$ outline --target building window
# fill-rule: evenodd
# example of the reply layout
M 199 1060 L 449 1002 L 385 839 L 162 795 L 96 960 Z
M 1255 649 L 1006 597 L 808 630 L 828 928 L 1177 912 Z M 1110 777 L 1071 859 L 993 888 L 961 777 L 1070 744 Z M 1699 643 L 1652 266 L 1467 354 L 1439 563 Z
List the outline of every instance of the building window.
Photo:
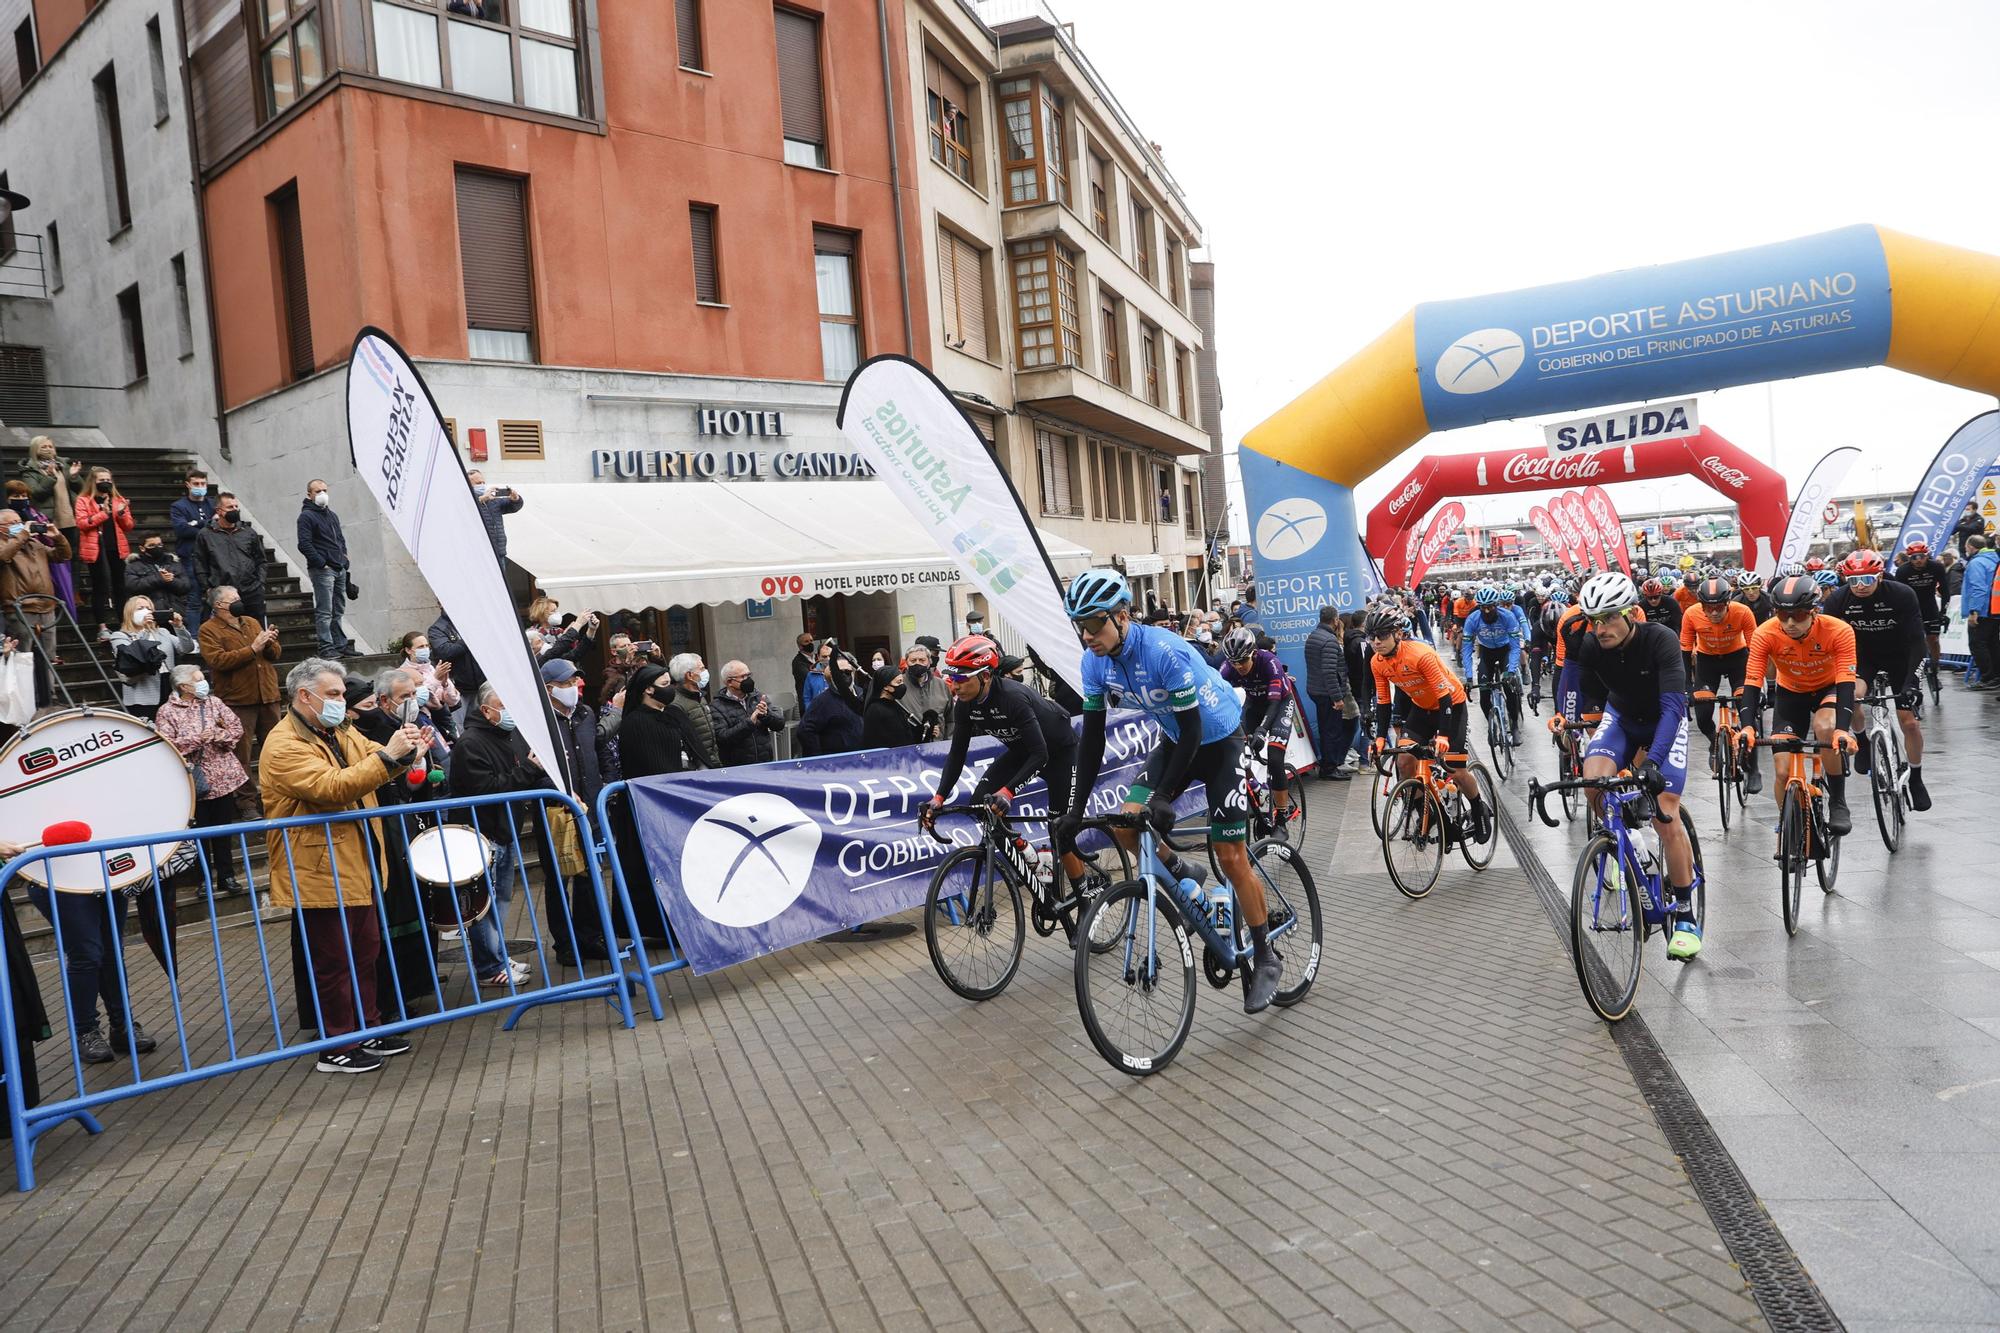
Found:
M 1122 497 L 1121 508 L 1125 521 L 1140 522 L 1144 512 L 1138 501 L 1135 482 L 1136 458 L 1130 451 L 1120 450 L 1118 454 L 1118 481 Z
M 967 83 L 945 67 L 935 55 L 926 52 L 926 96 L 931 158 L 966 183 L 973 184 L 972 129 L 968 107 L 972 99 Z
M 1077 466 L 1077 443 L 1074 436 L 1037 429 L 1035 433 L 1040 490 L 1041 512 L 1046 515 L 1065 517 L 1082 517 L 1081 482 Z
M 260 17 L 259 57 L 264 101 L 263 114 L 267 120 L 283 112 L 324 81 L 325 67 L 315 0 L 255 0 Z
M 940 225 L 937 236 L 943 333 L 949 347 L 983 359 L 990 359 L 986 292 L 986 253 Z
M 1162 406 L 1162 387 L 1160 373 L 1160 331 L 1153 325 L 1142 323 L 1141 328 L 1142 366 L 1146 401 L 1157 407 Z
M 1003 81 L 999 86 L 1002 119 L 1004 123 L 1003 156 L 1007 179 L 1007 203 L 1015 204 L 1038 201 L 1043 197 L 1038 162 L 1036 123 L 1037 83 L 1029 78 Z
M 1121 301 L 1107 290 L 1100 288 L 1099 305 L 1099 324 L 1103 377 L 1107 383 L 1123 388 L 1125 384 L 1120 333 L 1122 326 Z
M 787 8 L 775 9 L 779 82 L 784 142 L 784 160 L 790 164 L 821 168 L 828 166 L 820 49 L 820 21 L 816 18 Z
M 10 209 L 0 220 L 0 261 L 10 257 L 18 250 L 18 231 Z M 6 172 L 0 170 L 0 192 L 6 192 L 9 188 L 9 178 Z
M 534 362 L 534 301 L 524 181 L 520 178 L 460 168 L 454 178 L 468 334 L 468 355 L 473 360 Z
M 1177 347 L 1174 354 L 1177 397 L 1180 417 L 1193 424 L 1196 420 L 1196 404 L 1191 391 L 1190 353 L 1185 347 Z
M 1097 441 L 1090 440 L 1085 442 L 1084 466 L 1086 475 L 1094 484 L 1086 488 L 1090 490 L 1090 516 L 1099 519 L 1104 518 L 1101 452 Z
M 60 237 L 57 222 L 51 221 L 46 226 L 47 273 L 49 289 L 52 293 L 61 290 L 63 286 L 63 270 Z
M 126 358 L 127 386 L 147 378 L 148 370 L 139 288 L 135 284 L 118 293 L 117 300 Z
M 1156 505 L 1161 523 L 1171 524 L 1174 520 L 1175 499 L 1170 471 L 1163 467 L 1155 466 L 1152 470 L 1154 487 L 1157 495 Z
M 1170 299 L 1177 308 L 1185 308 L 1182 265 L 1182 248 L 1178 240 L 1171 233 L 1166 237 L 1165 250 L 1165 263 L 1167 271 Z
M 813 233 L 816 283 L 818 296 L 824 379 L 844 382 L 859 365 L 862 357 L 862 336 L 854 274 L 855 239 L 852 233 L 817 227 Z
M 704 57 L 701 38 L 701 11 L 700 0 L 675 0 L 678 53 L 678 64 L 682 68 L 705 72 Z
M 1198 505 L 1198 494 L 1194 479 L 1190 477 L 1184 477 L 1182 491 L 1184 531 L 1191 536 L 1200 536 L 1200 523 Z
M 1095 471 L 1096 486 L 1102 509 L 1102 517 L 1111 521 L 1121 521 L 1123 517 L 1118 481 L 1118 452 L 1110 445 L 1100 443 L 1097 447 L 1097 461 Z
M 93 80 L 98 121 L 101 154 L 111 230 L 114 234 L 130 225 L 131 217 L 122 129 L 114 67 L 108 65 Z
M 376 72 L 386 78 L 574 117 L 582 114 L 574 0 L 372 0 Z M 261 0 L 275 9 L 281 0 Z M 303 0 L 288 0 L 296 9 Z
M 268 197 L 275 237 L 277 268 L 283 307 L 281 312 L 288 358 L 289 379 L 295 381 L 311 375 L 315 364 L 300 213 L 295 180 Z
M 1072 203 L 1065 140 L 1066 105 L 1063 98 L 1044 85 L 1042 92 L 1042 150 L 1046 163 L 1049 199 L 1067 206 Z
M 1135 265 L 1143 277 L 1150 281 L 1154 280 L 1153 249 L 1153 211 L 1135 201 L 1133 207 L 1134 244 Z
M 38 71 L 40 66 L 39 54 L 33 28 L 32 15 L 20 23 L 14 31 L 15 56 L 22 86 L 25 87 Z
M 194 351 L 190 301 L 187 280 L 185 256 L 177 253 L 169 260 L 176 302 L 178 344 L 177 349 L 178 356 L 184 358 L 192 355 Z
M 695 298 L 699 303 L 720 304 L 722 299 L 720 292 L 716 221 L 717 211 L 713 205 L 691 204 L 689 210 Z
M 163 122 L 169 117 L 169 107 L 160 19 L 156 16 L 146 21 L 146 31 L 156 124 Z
M 1016 242 L 1011 249 L 1017 336 L 1017 358 L 1021 369 L 1081 363 L 1081 339 L 1074 257 L 1049 237 L 1032 241 Z
M 1098 235 L 1107 241 L 1111 241 L 1109 197 L 1110 193 L 1111 167 L 1107 159 L 1092 151 L 1088 154 L 1087 167 L 1091 199 L 1092 227 Z

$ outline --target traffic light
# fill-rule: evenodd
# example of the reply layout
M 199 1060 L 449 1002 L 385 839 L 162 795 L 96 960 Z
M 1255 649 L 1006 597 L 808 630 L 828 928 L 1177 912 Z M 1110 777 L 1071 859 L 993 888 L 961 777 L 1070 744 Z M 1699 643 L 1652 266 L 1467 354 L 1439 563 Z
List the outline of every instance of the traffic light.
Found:
M 1633 535 L 1633 542 L 1636 552 L 1642 555 L 1646 554 L 1649 544 L 1649 535 L 1647 529 L 1640 529 Z

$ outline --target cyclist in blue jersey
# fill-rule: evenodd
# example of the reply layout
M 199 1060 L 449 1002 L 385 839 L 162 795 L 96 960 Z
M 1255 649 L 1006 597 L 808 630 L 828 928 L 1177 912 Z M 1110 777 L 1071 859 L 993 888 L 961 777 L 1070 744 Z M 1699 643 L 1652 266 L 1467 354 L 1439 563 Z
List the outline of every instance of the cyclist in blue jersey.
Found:
M 1264 749 L 1269 790 L 1272 794 L 1277 837 L 1289 838 L 1291 797 L 1284 760 L 1292 729 L 1292 712 L 1284 673 L 1274 653 L 1257 647 L 1257 635 L 1246 627 L 1231 631 L 1223 642 L 1225 661 L 1219 673 L 1224 683 L 1243 687 L 1242 725 L 1248 749 Z
M 1502 591 L 1489 585 L 1480 588 L 1475 596 L 1476 609 L 1465 620 L 1461 652 L 1463 677 L 1480 686 L 1482 714 L 1490 705 L 1491 682 L 1497 676 L 1504 684 L 1513 734 L 1520 735 L 1522 705 L 1520 679 L 1522 649 L 1528 637 L 1528 625 L 1517 609 L 1503 603 Z
M 1131 615 L 1132 594 L 1124 576 L 1112 569 L 1091 569 L 1076 577 L 1065 594 L 1065 608 L 1083 643 L 1083 728 L 1070 810 L 1054 831 L 1060 848 L 1071 846 L 1101 768 L 1106 739 L 1107 695 L 1116 690 L 1125 705 L 1145 710 L 1165 733 L 1121 809 L 1127 815 L 1145 813 L 1156 801 L 1169 804 L 1197 780 L 1205 785 L 1214 859 L 1235 890 L 1238 909 L 1253 943 L 1253 970 L 1245 998 L 1245 1013 L 1259 1013 L 1273 1003 L 1282 965 L 1269 944 L 1266 898 L 1247 853 L 1248 808 L 1239 774 L 1243 746 L 1242 711 L 1232 688 L 1179 635 L 1135 621 Z M 1200 882 L 1203 874 L 1161 846 L 1161 859 L 1175 876 Z M 1137 832 L 1119 829 L 1117 837 L 1130 851 L 1137 851 Z

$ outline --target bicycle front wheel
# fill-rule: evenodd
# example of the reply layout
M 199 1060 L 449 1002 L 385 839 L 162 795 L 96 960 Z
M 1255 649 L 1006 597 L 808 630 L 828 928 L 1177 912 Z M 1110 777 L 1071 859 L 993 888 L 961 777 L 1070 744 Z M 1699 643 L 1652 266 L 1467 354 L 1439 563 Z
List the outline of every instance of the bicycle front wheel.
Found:
M 924 925 L 927 948 L 938 975 L 953 992 L 968 1000 L 981 1001 L 997 996 L 1011 982 L 1021 963 L 1025 936 L 1020 889 L 1004 874 L 990 848 L 982 844 L 959 849 L 948 856 L 933 875 L 926 899 Z
M 1782 795 L 1783 804 L 1780 823 L 1779 848 L 1779 864 L 1781 880 L 1781 906 L 1785 928 L 1788 936 L 1797 934 L 1803 884 L 1808 859 L 1806 812 L 1802 801 L 1793 791 L 1787 790 Z
M 1306 865 L 1306 854 L 1296 845 L 1269 839 L 1250 848 L 1253 874 L 1258 876 L 1265 893 L 1271 947 L 1281 960 L 1282 972 L 1274 1003 L 1285 1007 L 1299 1002 L 1310 988 L 1322 959 L 1323 926 L 1315 882 Z
M 1729 830 L 1731 819 L 1731 790 L 1735 779 L 1734 764 L 1734 748 L 1725 730 L 1719 728 L 1711 742 L 1711 763 L 1718 789 L 1718 802 L 1722 826 L 1725 833 Z
M 1490 825 L 1489 838 L 1483 843 L 1475 843 L 1470 836 L 1470 829 L 1459 841 L 1459 847 L 1465 861 L 1475 871 L 1484 870 L 1492 861 L 1500 838 L 1499 831 L 1500 808 L 1496 788 L 1491 775 L 1483 764 L 1473 761 L 1468 766 L 1487 808 Z
M 1689 843 L 1693 873 L 1692 906 L 1696 926 L 1705 930 L 1706 875 L 1700 840 L 1688 809 L 1683 805 L 1679 811 L 1680 822 Z
M 1508 729 L 1507 707 L 1502 692 L 1496 691 L 1490 706 L 1489 725 L 1489 748 L 1494 759 L 1493 770 L 1502 782 L 1510 780 L 1513 770 L 1512 744 Z
M 1892 854 L 1899 850 L 1904 824 L 1904 816 L 1897 761 L 1885 739 L 1878 734 L 1871 738 L 1870 786 L 1879 830 L 1886 848 Z
M 1290 804 L 1288 816 L 1279 823 L 1289 840 L 1296 845 L 1303 846 L 1308 826 L 1307 784 L 1296 771 L 1287 766 L 1287 788 Z
M 1428 894 L 1437 882 L 1443 859 L 1447 833 L 1443 808 L 1423 778 L 1411 777 L 1399 783 L 1386 802 L 1381 837 L 1386 866 L 1396 887 L 1409 898 L 1418 899 Z
M 1577 864 L 1571 895 L 1571 950 L 1579 982 L 1590 1008 L 1607 1022 L 1618 1022 L 1630 1012 L 1638 989 L 1645 933 L 1642 909 L 1643 895 L 1634 868 L 1621 861 L 1616 840 L 1600 833 L 1589 842 Z
M 1823 818 L 1816 814 L 1814 822 L 1814 868 L 1819 885 L 1824 893 L 1832 893 L 1839 873 L 1842 838 L 1829 835 Z
M 1387 772 L 1378 773 L 1371 782 L 1371 821 L 1377 838 L 1382 835 L 1384 810 L 1391 794 L 1399 781 L 1395 770 L 1392 766 Z
M 1079 931 L 1094 941 L 1098 917 L 1107 914 L 1118 924 L 1110 949 L 1083 948 L 1074 951 L 1074 976 L 1080 1016 L 1095 1049 L 1116 1070 L 1136 1077 L 1157 1073 L 1174 1059 L 1192 1031 L 1195 1004 L 1196 966 L 1193 948 L 1176 903 L 1165 890 L 1149 892 L 1147 882 L 1135 879 L 1113 886 L 1088 907 Z

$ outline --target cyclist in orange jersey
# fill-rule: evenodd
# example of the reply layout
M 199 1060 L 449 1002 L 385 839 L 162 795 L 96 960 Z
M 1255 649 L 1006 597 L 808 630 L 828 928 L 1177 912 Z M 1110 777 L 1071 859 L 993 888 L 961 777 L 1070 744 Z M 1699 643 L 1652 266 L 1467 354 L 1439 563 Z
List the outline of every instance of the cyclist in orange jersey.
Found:
M 1853 749 L 1854 737 L 1841 726 L 1853 713 L 1856 681 L 1856 642 L 1853 629 L 1845 621 L 1818 613 L 1819 585 L 1811 576 L 1786 577 L 1770 592 L 1775 614 L 1751 635 L 1746 672 L 1743 735 L 1754 740 L 1761 715 L 1761 691 L 1767 669 L 1775 669 L 1772 734 L 1804 735 L 1808 727 L 1820 741 Z M 1826 756 L 1829 830 L 1836 836 L 1848 834 L 1853 824 L 1845 799 L 1846 775 L 1843 755 L 1838 750 Z M 1746 788 L 1754 793 L 1762 787 L 1757 769 L 1748 770 Z
M 1750 608 L 1731 599 L 1729 585 L 1719 578 L 1704 581 L 1697 590 L 1698 605 L 1683 617 L 1680 634 L 1681 649 L 1692 661 L 1693 709 L 1696 721 L 1704 736 L 1712 740 L 1715 734 L 1715 697 L 1725 677 L 1733 690 L 1741 690 L 1745 682 L 1750 639 L 1758 627 Z M 1749 762 L 1755 766 L 1754 751 Z
M 1484 845 L 1494 834 L 1493 820 L 1473 775 L 1466 769 L 1467 695 L 1463 683 L 1452 673 L 1434 648 L 1407 638 L 1407 622 L 1395 611 L 1377 611 L 1369 615 L 1363 629 L 1372 642 L 1371 668 L 1376 686 L 1376 738 L 1371 748 L 1376 755 L 1387 749 L 1394 692 L 1401 691 L 1407 702 L 1407 712 L 1401 722 L 1402 736 L 1419 745 L 1441 734 L 1446 738 L 1447 755 L 1443 762 L 1471 809 L 1474 841 Z M 1415 775 L 1416 761 L 1412 755 L 1398 756 L 1398 773 L 1405 778 Z

